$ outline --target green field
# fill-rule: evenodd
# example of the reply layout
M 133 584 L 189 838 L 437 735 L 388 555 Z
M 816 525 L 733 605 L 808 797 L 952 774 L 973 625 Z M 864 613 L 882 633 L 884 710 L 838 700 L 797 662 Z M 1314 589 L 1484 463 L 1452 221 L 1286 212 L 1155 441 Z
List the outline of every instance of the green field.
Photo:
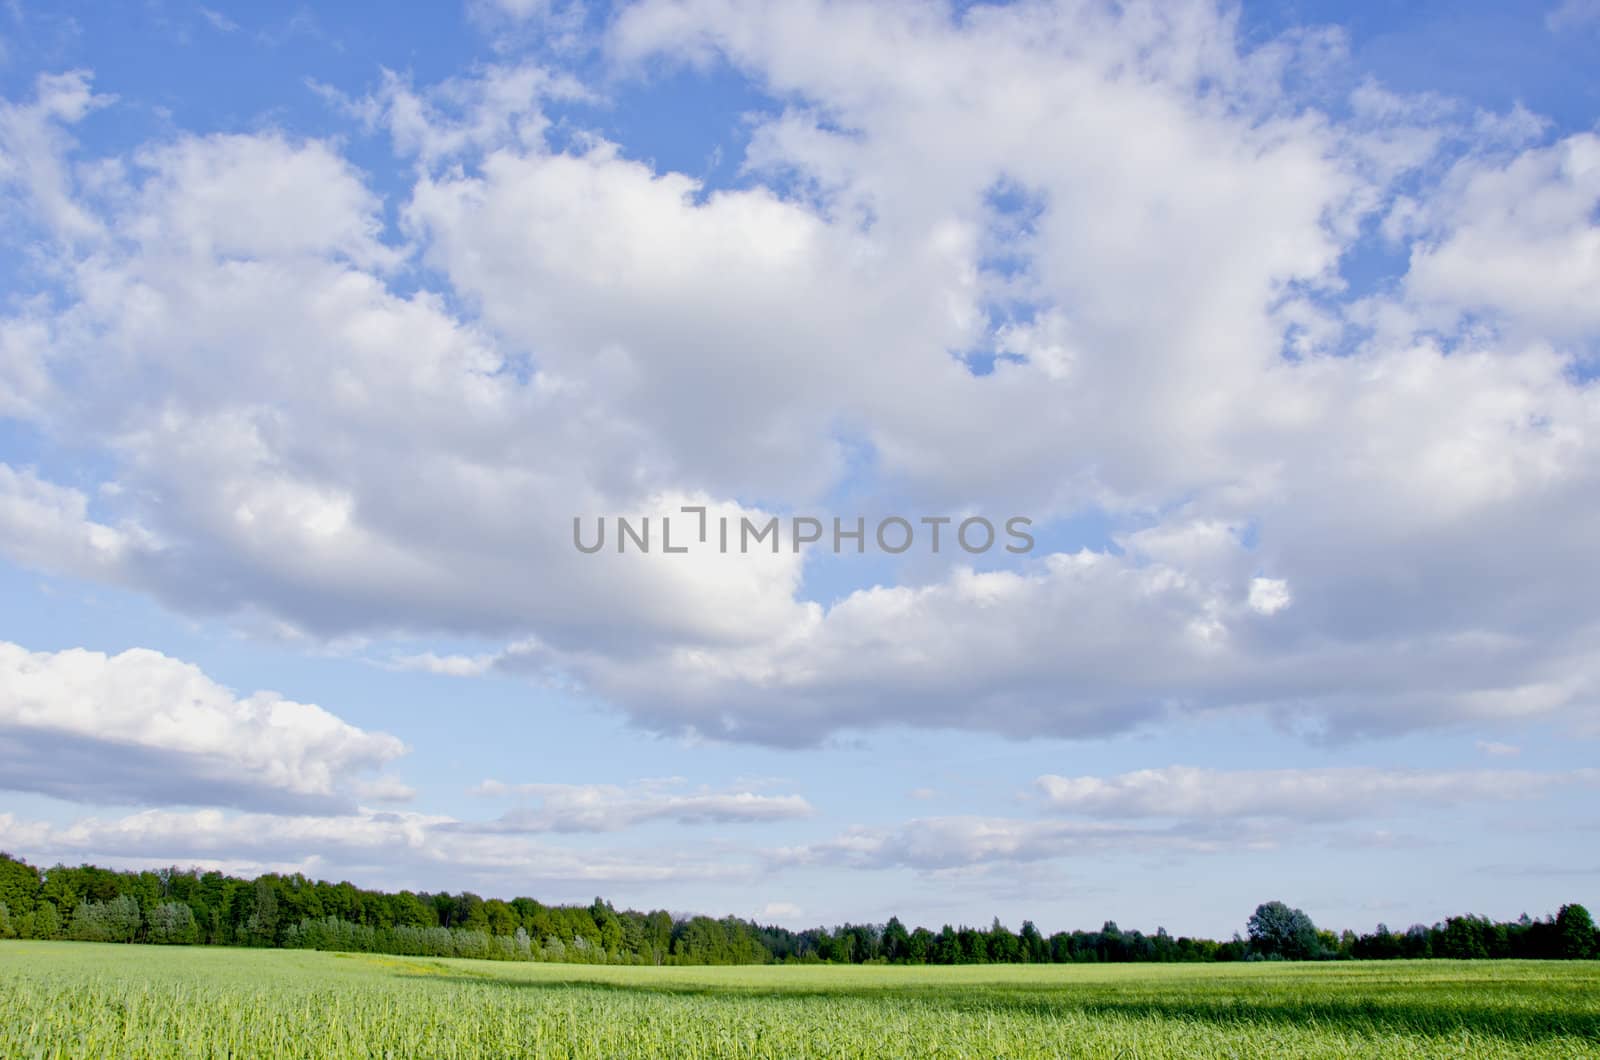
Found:
M 1592 962 L 1405 962 L 1325 964 L 895 967 L 832 966 L 651 968 L 499 963 L 292 951 L 161 947 L 15 941 L 0 943 L 0 1057 L 658 1057 L 1205 1057 L 1600 1056 L 1600 964 Z

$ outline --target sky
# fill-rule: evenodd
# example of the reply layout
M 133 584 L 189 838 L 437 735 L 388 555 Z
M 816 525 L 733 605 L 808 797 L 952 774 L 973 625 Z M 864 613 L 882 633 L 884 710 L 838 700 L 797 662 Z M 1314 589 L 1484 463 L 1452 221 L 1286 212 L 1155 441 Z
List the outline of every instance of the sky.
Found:
M 1427 923 L 1465 911 L 1507 918 L 1600 898 L 1600 563 L 1600 3 L 1018 3 L 471 0 L 463 6 L 92 4 L 11 1 L 0 7 L 0 848 L 34 862 L 292 872 L 358 884 L 736 915 L 797 928 L 851 921 L 1127 929 L 1231 937 L 1258 902 L 1280 898 L 1334 929 Z M 781 530 L 778 550 L 722 551 L 683 508 Z M 865 545 L 793 544 L 795 519 L 868 528 Z M 994 548 L 966 551 L 948 536 L 969 518 L 1002 528 Z M 617 519 L 654 523 L 653 549 L 616 551 Z M 872 529 L 898 517 L 915 531 L 904 552 L 878 547 Z M 575 548 L 574 522 L 612 530 L 600 552 Z M 1032 547 L 1006 551 L 1011 518 L 1026 519 Z

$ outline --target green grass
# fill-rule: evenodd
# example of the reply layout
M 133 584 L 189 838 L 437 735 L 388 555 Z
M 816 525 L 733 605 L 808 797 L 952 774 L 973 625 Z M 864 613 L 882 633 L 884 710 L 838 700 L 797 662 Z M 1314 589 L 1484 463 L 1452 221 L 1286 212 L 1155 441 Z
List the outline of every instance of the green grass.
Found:
M 498 963 L 307 952 L 0 942 L 0 1057 L 969 1057 L 1600 1057 L 1600 963 L 1414 962 L 1295 965 L 965 967 L 957 968 L 816 967 L 638 968 Z

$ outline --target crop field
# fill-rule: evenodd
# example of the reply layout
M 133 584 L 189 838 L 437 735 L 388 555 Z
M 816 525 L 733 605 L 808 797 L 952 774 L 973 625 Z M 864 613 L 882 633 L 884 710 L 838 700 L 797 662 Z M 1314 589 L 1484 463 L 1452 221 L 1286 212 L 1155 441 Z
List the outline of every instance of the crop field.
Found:
M 500 963 L 293 951 L 133 946 L 17 941 L 0 943 L 0 1056 L 8 1057 L 817 1057 L 1600 1057 L 1600 962 L 1404 962 L 1324 964 L 896 967 L 833 966 L 650 968 Z

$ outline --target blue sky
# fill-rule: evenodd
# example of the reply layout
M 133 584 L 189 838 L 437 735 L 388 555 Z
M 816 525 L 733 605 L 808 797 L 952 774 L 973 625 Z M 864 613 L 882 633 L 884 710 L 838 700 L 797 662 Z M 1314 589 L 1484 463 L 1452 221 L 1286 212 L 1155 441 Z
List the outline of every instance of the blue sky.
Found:
M 1546 911 L 1593 894 L 1600 594 L 1589 545 L 1600 526 L 1600 134 L 1600 6 L 1244 4 L 826 5 L 651 0 L 610 8 L 482 0 L 372 14 L 362 6 L 7 5 L 0 31 L 0 847 L 34 860 L 296 871 L 361 883 L 737 914 L 798 926 L 854 920 L 1125 926 L 1229 936 L 1258 901 L 1282 897 L 1336 928 Z M 583 555 L 571 546 L 572 517 L 665 516 L 690 503 L 739 516 L 1032 518 L 1033 551 L 883 555 Z

